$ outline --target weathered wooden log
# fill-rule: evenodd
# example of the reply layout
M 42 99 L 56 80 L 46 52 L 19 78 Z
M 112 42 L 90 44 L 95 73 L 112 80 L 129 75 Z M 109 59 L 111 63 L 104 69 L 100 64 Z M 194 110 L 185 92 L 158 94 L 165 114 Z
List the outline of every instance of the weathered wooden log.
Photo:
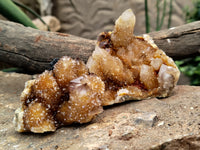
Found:
M 156 32 L 149 33 L 150 36 L 153 37 L 154 40 L 158 47 L 165 51 L 167 55 L 175 59 L 179 59 L 197 55 L 199 55 L 200 51 L 200 21 L 196 21 L 198 22 L 195 22 L 187 24 L 181 26 L 175 27 L 165 30 L 163 30 Z
M 95 45 L 95 41 L 82 38 L 67 34 L 62 33 L 42 31 L 26 27 L 16 23 L 5 21 L 0 20 L 0 62 L 8 63 L 14 66 L 20 67 L 35 73 L 39 73 L 50 67 L 49 63 L 55 58 L 59 58 L 65 55 L 70 56 L 73 58 L 79 58 L 86 62 L 88 58 L 92 53 L 94 49 Z M 188 24 L 167 30 L 156 32 L 150 33 L 154 40 L 157 45 L 162 49 L 170 56 L 176 59 L 198 54 L 200 46 L 200 21 Z
M 94 49 L 95 41 L 82 38 L 71 35 L 61 33 L 53 32 L 49 32 L 37 30 L 32 28 L 28 28 L 18 24 L 6 21 L 0 21 L 0 61 L 8 63 L 15 66 L 24 68 L 29 71 L 37 73 L 37 72 L 41 72 L 48 68 L 49 68 L 49 63 L 55 58 L 59 58 L 66 55 L 70 56 L 73 58 L 79 58 L 86 61 L 91 54 Z

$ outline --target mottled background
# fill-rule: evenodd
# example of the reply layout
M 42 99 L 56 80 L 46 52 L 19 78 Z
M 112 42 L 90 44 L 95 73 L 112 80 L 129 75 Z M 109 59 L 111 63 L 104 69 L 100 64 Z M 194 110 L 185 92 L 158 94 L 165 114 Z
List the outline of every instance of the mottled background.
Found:
M 30 0 L 17 0 L 30 7 L 43 16 L 46 15 L 52 15 L 57 17 L 61 22 L 61 28 L 60 32 L 70 33 L 71 34 L 91 39 L 95 39 L 100 32 L 112 30 L 114 24 L 114 20 L 125 10 L 129 8 L 133 10 L 136 15 L 137 21 L 135 29 L 135 34 L 140 34 L 145 33 L 145 17 L 144 4 L 144 0 L 83 0 L 34 0 L 28 1 Z M 171 26 L 172 27 L 181 25 L 185 23 L 184 8 L 187 7 L 192 7 L 192 0 L 173 0 L 173 10 Z M 156 27 L 156 14 L 157 16 L 156 7 L 156 0 L 148 0 L 149 9 L 150 23 L 151 27 L 151 31 L 154 31 Z M 169 0 L 167 0 L 166 15 L 162 29 L 167 28 L 169 7 Z M 163 0 L 161 0 L 160 7 L 160 17 L 162 16 L 162 12 Z M 35 18 L 31 14 L 27 12 L 28 15 L 33 19 Z

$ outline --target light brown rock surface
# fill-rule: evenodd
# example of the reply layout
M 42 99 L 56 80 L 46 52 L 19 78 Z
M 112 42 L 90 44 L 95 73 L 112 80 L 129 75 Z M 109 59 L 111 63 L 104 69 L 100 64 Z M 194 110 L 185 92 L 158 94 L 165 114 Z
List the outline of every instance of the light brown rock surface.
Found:
M 94 120 L 91 123 L 79 125 L 73 125 L 60 128 L 54 133 L 37 134 L 29 133 L 19 133 L 14 130 L 14 126 L 12 122 L 15 109 L 20 106 L 19 98 L 24 86 L 25 81 L 29 80 L 33 77 L 31 76 L 20 74 L 9 74 L 0 72 L 0 84 L 1 82 L 0 91 L 0 149 L 18 150 L 31 149 L 41 149 L 45 150 L 52 149 L 71 149 L 76 150 L 80 149 L 83 150 L 92 149 L 96 150 L 99 149 L 103 150 L 107 149 L 111 150 L 124 149 L 159 149 L 165 150 L 169 149 L 171 150 L 180 148 L 185 149 L 200 149 L 200 133 L 199 135 L 200 127 L 200 87 L 188 86 L 178 86 L 176 87 L 172 96 L 164 99 L 157 99 L 155 98 L 147 100 L 131 102 L 116 105 L 109 107 L 104 107 L 105 111 Z

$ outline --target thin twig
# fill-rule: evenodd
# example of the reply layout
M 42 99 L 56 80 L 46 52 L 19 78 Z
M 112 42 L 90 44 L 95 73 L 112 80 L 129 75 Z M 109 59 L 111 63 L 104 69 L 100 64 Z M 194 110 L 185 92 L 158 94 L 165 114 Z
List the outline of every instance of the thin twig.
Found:
M 150 31 L 150 25 L 149 21 L 148 8 L 148 4 L 147 0 L 145 0 L 145 17 L 146 29 L 146 33 L 149 33 Z
M 160 24 L 159 29 L 160 30 L 163 24 L 165 16 L 166 10 L 166 0 L 164 0 L 163 7 L 163 12 Z
M 156 4 L 157 12 L 156 26 L 156 31 L 160 30 L 159 29 L 159 26 L 160 22 L 159 24 L 160 20 L 160 5 L 159 7 L 160 3 L 160 0 L 157 0 Z
M 171 24 L 172 11 L 173 9 L 172 0 L 170 0 L 170 8 L 169 13 L 168 24 L 168 28 L 170 28 Z

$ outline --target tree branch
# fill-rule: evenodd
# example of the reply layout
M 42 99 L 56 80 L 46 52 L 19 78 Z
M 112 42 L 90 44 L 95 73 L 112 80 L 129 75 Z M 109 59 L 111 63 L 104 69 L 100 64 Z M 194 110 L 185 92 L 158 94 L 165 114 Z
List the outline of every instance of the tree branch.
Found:
M 7 21 L 0 20 L 0 61 L 11 64 L 11 65 L 24 68 L 28 71 L 39 73 L 50 67 L 49 64 L 54 58 L 59 58 L 66 55 L 75 58 L 79 58 L 86 62 L 89 57 L 92 53 L 95 47 L 95 41 L 86 39 L 71 35 L 62 33 L 54 32 L 42 31 L 27 27 L 25 27 L 19 24 Z M 199 53 L 200 43 L 200 21 L 173 28 L 175 29 L 164 30 L 157 32 L 149 33 L 153 38 L 156 44 L 162 49 L 170 56 L 176 59 L 177 58 L 187 57 L 191 55 L 195 55 Z

